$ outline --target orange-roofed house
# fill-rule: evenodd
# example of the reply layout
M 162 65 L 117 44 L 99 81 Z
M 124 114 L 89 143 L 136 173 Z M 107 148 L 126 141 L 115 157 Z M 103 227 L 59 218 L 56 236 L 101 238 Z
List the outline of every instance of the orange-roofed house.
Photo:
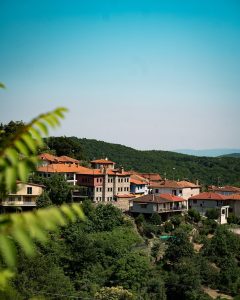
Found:
M 149 182 L 148 179 L 145 178 L 136 174 L 131 174 L 130 179 L 130 192 L 133 194 L 140 196 L 140 195 L 144 195 L 148 194 L 148 186 Z
M 184 198 L 186 201 L 190 197 L 194 196 L 200 193 L 200 185 L 197 183 L 195 184 L 188 181 L 180 181 L 168 180 L 164 180 L 158 183 L 153 183 L 149 186 L 153 194 L 170 194 Z
M 81 172 L 83 171 L 78 172 L 76 177 L 79 186 L 83 186 L 88 187 L 89 195 L 90 199 L 91 199 L 95 202 L 100 202 L 113 201 L 117 199 L 119 195 L 125 195 L 130 194 L 130 173 L 123 170 L 123 168 L 118 169 L 106 168 L 101 167 L 100 169 L 90 169 L 86 172 Z
M 226 195 L 226 196 L 240 193 L 240 189 L 239 187 L 229 186 L 218 187 L 214 186 L 210 186 L 209 189 L 209 191 L 215 192 L 222 195 Z
M 75 185 L 77 184 L 77 178 L 76 174 L 80 172 L 85 172 L 83 173 L 89 172 L 92 170 L 75 164 L 74 163 L 70 164 L 57 163 L 53 163 L 43 166 L 41 166 L 37 168 L 37 171 L 39 175 L 45 178 L 49 177 L 53 174 L 62 174 L 65 178 L 70 184 Z
M 228 201 L 226 196 L 217 193 L 211 192 L 204 192 L 197 195 L 190 197 L 188 201 L 189 207 L 194 209 L 200 212 L 200 214 L 205 215 L 207 210 L 209 209 L 213 209 L 214 208 L 219 210 L 219 220 L 220 224 L 224 224 L 227 223 L 227 220 L 229 209 Z
M 39 155 L 38 154 L 38 158 L 40 162 L 41 167 L 42 166 L 46 166 L 50 164 L 57 163 L 58 163 L 58 157 L 48 153 L 43 153 Z
M 235 216 L 240 217 L 240 193 L 236 194 L 235 193 L 230 195 L 225 196 L 227 200 L 227 202 L 230 208 L 229 207 L 229 211 L 233 213 Z
M 103 158 L 103 159 L 92 160 L 91 163 L 92 168 L 97 169 L 105 168 L 108 169 L 114 169 L 116 163 L 112 161 L 107 158 Z
M 157 195 L 153 194 L 149 194 L 133 199 L 132 202 L 133 203 L 130 210 L 133 214 L 150 214 L 155 213 L 164 214 L 168 216 L 175 213 L 181 213 L 186 211 L 187 209 L 187 200 L 186 200 L 181 197 L 169 194 L 163 194 Z

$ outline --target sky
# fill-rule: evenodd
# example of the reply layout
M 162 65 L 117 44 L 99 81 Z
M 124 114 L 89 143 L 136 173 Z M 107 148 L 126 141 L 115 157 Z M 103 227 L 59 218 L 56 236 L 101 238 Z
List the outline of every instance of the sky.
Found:
M 186 149 L 240 148 L 239 130 L 240 126 L 240 1 L 236 0 L 144 0 L 94 0 L 83 1 L 43 0 L 1 0 L 0 21 L 0 80 L 8 87 L 4 90 L 0 90 L 0 122 L 5 123 L 14 120 L 29 121 L 39 114 L 61 106 L 67 107 L 69 111 L 60 128 L 50 134 L 92 138 L 125 145 L 140 149 L 156 149 L 161 150 Z

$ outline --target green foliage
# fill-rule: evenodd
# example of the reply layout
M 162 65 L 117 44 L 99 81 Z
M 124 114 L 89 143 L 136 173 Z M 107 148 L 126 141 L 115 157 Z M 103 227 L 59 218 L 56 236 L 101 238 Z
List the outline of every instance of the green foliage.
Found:
M 218 210 L 215 208 L 210 208 L 212 209 L 207 209 L 205 216 L 209 219 L 212 220 L 217 220 L 219 216 L 219 210 Z
M 46 191 L 42 191 L 44 192 L 39 196 L 38 196 L 36 200 L 36 204 L 37 208 L 43 208 L 48 207 L 52 205 L 52 201 L 51 201 L 47 192 Z
M 154 212 L 151 216 L 150 218 L 150 222 L 155 225 L 161 225 L 162 221 L 161 222 L 161 217 L 158 213 Z
M 169 179 L 173 178 L 173 168 L 175 168 L 174 173 L 174 177 L 181 179 L 187 178 L 192 181 L 199 179 L 200 183 L 206 185 L 217 184 L 220 177 L 220 185 L 233 184 L 239 182 L 240 164 L 240 158 L 224 157 L 218 157 L 214 158 L 206 157 L 199 157 L 166 151 L 141 151 L 121 145 L 108 143 L 91 139 L 79 139 L 75 137 L 67 137 L 68 141 L 75 141 L 81 149 L 80 154 L 83 154 L 86 160 L 90 160 L 102 157 L 108 157 L 112 160 L 118 163 L 118 166 L 122 166 L 127 170 L 133 169 L 140 172 L 156 172 L 162 174 L 166 173 Z M 48 146 L 52 149 L 51 145 Z
M 149 260 L 147 257 L 143 256 L 136 252 L 130 252 L 115 262 L 114 269 L 111 279 L 115 284 L 120 285 L 127 289 L 131 289 L 135 291 L 136 291 L 144 285 L 144 284 L 148 279 L 148 274 L 150 270 Z
M 104 287 L 100 289 L 101 290 L 97 292 L 94 297 L 94 300 L 132 300 L 136 299 L 132 293 L 125 289 L 119 286 L 115 287 Z
M 193 222 L 197 222 L 196 223 L 200 221 L 201 219 L 200 213 L 196 210 L 194 209 L 189 209 L 188 211 L 188 215 L 191 221 L 192 220 Z
M 66 108 L 58 108 L 53 111 L 48 113 L 39 115 L 37 118 L 33 119 L 30 123 L 23 126 L 19 126 L 17 132 L 14 134 L 9 135 L 9 136 L 2 145 L 0 151 L 0 185 L 3 193 L 14 189 L 16 184 L 16 180 L 19 179 L 23 181 L 23 182 L 27 181 L 30 170 L 35 168 L 37 161 L 36 155 L 39 147 L 43 146 L 43 141 L 42 134 L 48 134 L 48 126 L 55 128 L 59 123 L 59 119 L 63 118 Z
M 186 257 L 190 258 L 194 256 L 194 252 L 192 243 L 190 243 L 189 238 L 185 231 L 184 231 L 180 228 L 174 232 L 174 237 L 168 240 L 168 247 L 165 254 L 165 259 L 176 262 L 182 258 Z
M 202 250 L 204 256 L 207 256 L 210 260 L 214 262 L 221 263 L 222 259 L 228 258 L 231 254 L 231 256 L 235 256 L 239 255 L 240 245 L 240 240 L 238 236 L 228 230 L 228 228 L 222 226 L 218 226 L 220 227 L 217 227 L 216 231 L 212 239 L 205 245 L 204 246 Z
M 229 224 L 240 224 L 240 218 L 236 216 L 232 213 L 230 213 L 227 220 Z
M 41 181 L 45 186 L 48 193 L 48 195 L 50 199 L 53 204 L 60 205 L 64 203 L 70 202 L 72 201 L 71 196 L 71 192 L 72 188 L 70 184 L 69 185 L 63 175 L 59 174 L 54 174 L 47 178 L 42 178 Z
M 164 227 L 164 231 L 167 233 L 171 232 L 172 230 L 173 232 L 174 227 L 173 229 L 173 225 L 171 221 L 170 220 L 166 222 L 165 221 Z

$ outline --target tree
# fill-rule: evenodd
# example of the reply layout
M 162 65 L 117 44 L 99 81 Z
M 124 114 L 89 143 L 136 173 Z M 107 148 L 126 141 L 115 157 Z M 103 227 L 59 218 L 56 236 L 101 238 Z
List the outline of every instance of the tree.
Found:
M 180 227 L 179 229 L 178 229 L 174 232 L 174 236 L 168 241 L 168 247 L 165 253 L 165 259 L 169 260 L 173 262 L 180 260 L 182 258 L 186 257 L 190 258 L 194 256 L 194 251 L 192 243 L 190 243 L 188 236 Z
M 44 192 L 38 197 L 37 196 L 36 203 L 37 208 L 41 208 L 48 207 L 52 205 L 52 201 L 51 201 L 47 192 L 46 191 L 42 191 Z
M 151 216 L 150 218 L 150 222 L 155 225 L 161 225 L 162 221 L 161 222 L 161 217 L 158 213 L 154 212 Z
M 94 297 L 94 300 L 132 300 L 136 299 L 132 293 L 127 290 L 122 288 L 121 286 L 116 286 L 118 287 L 104 287 L 100 289 L 101 290 L 97 292 Z
M 188 211 L 188 215 L 192 221 L 197 223 L 198 222 L 202 219 L 201 218 L 200 214 L 197 210 L 193 209 L 189 209 Z
M 207 209 L 205 216 L 209 219 L 212 220 L 217 220 L 219 216 L 219 210 L 215 209 L 217 208 L 213 208 L 211 209 Z
M 46 190 L 52 203 L 58 205 L 65 203 L 71 202 L 72 201 L 71 194 L 72 187 L 67 182 L 63 175 L 59 174 L 54 174 L 49 177 L 42 180 L 43 184 L 46 186 Z

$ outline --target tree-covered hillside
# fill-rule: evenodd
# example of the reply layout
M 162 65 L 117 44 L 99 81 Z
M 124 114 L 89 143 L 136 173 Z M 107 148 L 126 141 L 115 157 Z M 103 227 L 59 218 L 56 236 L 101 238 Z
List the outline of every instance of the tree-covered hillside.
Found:
M 54 149 L 57 155 L 62 155 L 62 149 L 66 143 L 69 145 L 69 151 L 64 155 L 69 155 L 71 154 L 77 158 L 81 157 L 88 161 L 93 159 L 107 157 L 116 162 L 119 166 L 123 166 L 127 171 L 132 169 L 141 172 L 159 172 L 164 178 L 165 176 L 169 179 L 181 179 L 186 178 L 192 181 L 198 179 L 200 183 L 205 185 L 216 184 L 223 185 L 225 184 L 240 185 L 240 158 L 226 157 L 218 157 L 214 158 L 206 157 L 200 157 L 188 155 L 167 151 L 155 151 L 157 150 L 142 151 L 138 150 L 118 144 L 109 143 L 101 141 L 90 139 L 71 137 L 52 137 L 45 140 L 50 149 Z M 70 149 L 70 145 L 74 145 L 74 149 Z

